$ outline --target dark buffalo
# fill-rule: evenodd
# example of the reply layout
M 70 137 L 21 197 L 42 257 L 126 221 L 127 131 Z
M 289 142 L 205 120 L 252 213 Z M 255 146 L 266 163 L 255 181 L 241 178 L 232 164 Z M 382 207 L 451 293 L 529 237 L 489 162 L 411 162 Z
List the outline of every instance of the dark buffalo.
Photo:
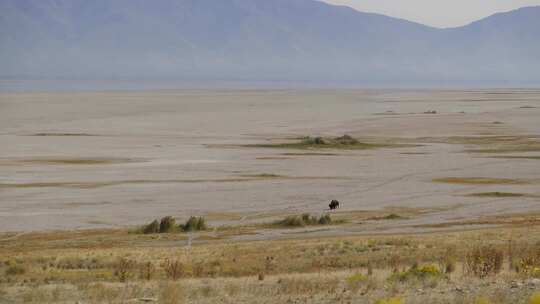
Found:
M 329 205 L 330 210 L 333 210 L 339 208 L 340 204 L 339 201 L 336 200 L 332 200 L 330 204 Z

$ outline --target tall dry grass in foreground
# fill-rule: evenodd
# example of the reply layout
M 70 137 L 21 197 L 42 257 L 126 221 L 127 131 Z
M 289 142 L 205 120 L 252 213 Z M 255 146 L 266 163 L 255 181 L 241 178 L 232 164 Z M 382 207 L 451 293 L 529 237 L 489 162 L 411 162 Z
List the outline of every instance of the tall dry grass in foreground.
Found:
M 182 235 L 141 235 L 110 231 L 86 232 L 84 239 L 80 234 L 39 234 L 24 236 L 0 247 L 0 303 L 113 303 L 150 302 L 171 303 L 335 303 L 526 303 L 538 301 L 535 292 L 540 290 L 540 229 L 530 227 L 484 231 L 402 236 L 373 236 L 250 242 L 229 242 L 218 239 L 188 248 L 181 245 Z

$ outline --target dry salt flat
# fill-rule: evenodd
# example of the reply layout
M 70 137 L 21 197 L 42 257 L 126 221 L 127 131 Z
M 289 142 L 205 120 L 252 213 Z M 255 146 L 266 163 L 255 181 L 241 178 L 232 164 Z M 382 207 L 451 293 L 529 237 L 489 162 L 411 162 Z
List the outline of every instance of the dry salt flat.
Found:
M 118 227 L 142 224 L 160 216 L 171 215 L 183 218 L 193 215 L 206 215 L 212 224 L 233 224 L 271 220 L 284 214 L 305 212 L 323 213 L 331 199 L 339 199 L 343 207 L 337 212 L 351 212 L 375 210 L 405 210 L 412 215 L 408 219 L 337 228 L 337 233 L 362 233 L 368 231 L 411 231 L 425 225 L 467 221 L 493 215 L 532 213 L 540 210 L 540 90 L 325 90 L 231 89 L 227 90 L 190 90 L 30 93 L 0 93 L 0 231 L 18 231 Z M 278 145 L 297 141 L 302 136 L 338 137 L 345 134 L 377 146 L 364 149 L 349 149 L 326 147 L 304 149 Z

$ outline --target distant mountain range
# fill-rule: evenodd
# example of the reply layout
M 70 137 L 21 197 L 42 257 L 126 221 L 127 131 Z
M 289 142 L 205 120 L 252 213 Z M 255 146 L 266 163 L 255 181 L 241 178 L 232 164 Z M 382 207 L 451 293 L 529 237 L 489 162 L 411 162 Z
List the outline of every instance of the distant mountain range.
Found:
M 108 79 L 119 78 L 142 79 L 174 79 L 194 81 L 218 80 L 239 81 L 290 81 L 347 82 L 363 84 L 463 84 L 467 85 L 484 84 L 540 84 L 540 7 L 528 7 L 505 13 L 500 13 L 462 27 L 446 29 L 439 29 L 382 15 L 360 12 L 347 7 L 335 6 L 312 0 L 6 0 L 0 0 L 0 78 L 47 78 Z

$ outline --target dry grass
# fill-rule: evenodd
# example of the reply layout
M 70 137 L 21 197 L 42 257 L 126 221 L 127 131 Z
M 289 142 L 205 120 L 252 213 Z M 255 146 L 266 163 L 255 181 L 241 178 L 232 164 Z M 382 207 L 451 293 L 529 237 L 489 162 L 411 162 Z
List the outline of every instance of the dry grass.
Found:
M 251 303 L 255 298 L 262 303 L 281 303 L 291 301 L 315 303 L 372 303 L 399 295 L 404 303 L 452 303 L 460 297 L 467 302 L 481 296 L 502 299 L 499 303 L 514 303 L 528 298 L 531 292 L 527 284 L 524 288 L 510 289 L 511 281 L 526 280 L 536 275 L 534 270 L 540 263 L 537 255 L 540 238 L 540 226 L 530 225 L 522 228 L 518 227 L 487 230 L 420 235 L 366 236 L 239 242 L 218 239 L 188 248 L 178 248 L 179 234 L 153 236 L 128 234 L 125 230 L 104 230 L 26 234 L 0 243 L 0 302 L 17 303 L 72 303 L 77 300 L 86 303 L 121 303 L 144 298 L 155 299 L 162 303 L 219 303 L 234 298 L 236 303 Z M 500 255 L 486 268 L 482 258 L 472 260 L 473 269 L 489 269 L 489 280 L 499 283 L 486 285 L 483 277 L 467 271 L 470 257 L 494 256 L 487 252 L 502 252 L 502 260 L 512 260 L 512 263 L 501 263 Z M 26 271 L 8 275 L 10 267 L 23 266 Z M 508 240 L 512 240 L 512 255 L 508 247 Z M 467 294 L 457 290 L 455 286 L 468 290 Z M 470 247 L 482 249 L 476 253 Z
M 472 275 L 476 276 L 480 278 L 484 278 L 490 275 L 495 275 L 501 272 L 503 265 L 504 256 L 504 252 L 500 249 L 496 248 L 492 246 L 475 247 L 466 255 L 464 265 L 466 272 Z

